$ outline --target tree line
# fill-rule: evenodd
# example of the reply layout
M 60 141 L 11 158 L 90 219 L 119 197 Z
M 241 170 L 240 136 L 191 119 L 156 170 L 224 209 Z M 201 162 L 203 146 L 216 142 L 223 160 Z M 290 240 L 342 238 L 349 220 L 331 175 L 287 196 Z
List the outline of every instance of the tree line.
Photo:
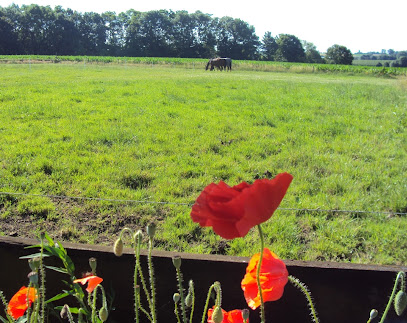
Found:
M 49 6 L 29 5 L 13 5 L 6 7 L 0 7 L 0 54 L 73 55 L 153 57 L 207 58 L 217 56 L 227 56 L 235 59 L 260 60 L 270 60 L 295 62 L 351 64 L 353 59 L 351 52 L 344 46 L 335 45 L 328 49 L 326 56 L 322 58 L 315 45 L 309 42 L 299 40 L 295 35 L 283 34 L 273 37 L 271 32 L 266 32 L 262 40 L 256 35 L 254 27 L 243 20 L 225 16 L 220 18 L 198 11 L 191 13 L 184 11 L 158 10 L 142 12 L 133 9 L 117 14 L 113 12 L 105 12 L 101 14 L 93 12 L 82 13 L 57 6 L 53 9 Z M 343 61 L 337 61 L 338 57 Z

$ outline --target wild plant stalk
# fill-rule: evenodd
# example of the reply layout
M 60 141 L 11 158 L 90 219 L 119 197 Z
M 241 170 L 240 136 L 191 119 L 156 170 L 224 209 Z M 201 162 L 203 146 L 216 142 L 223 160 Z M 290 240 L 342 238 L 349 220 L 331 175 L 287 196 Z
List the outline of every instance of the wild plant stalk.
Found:
M 141 237 L 141 233 L 137 232 L 134 236 L 135 251 L 135 258 L 134 279 L 134 296 L 135 300 L 134 301 L 135 321 L 139 323 L 140 319 L 139 317 L 140 297 L 140 287 L 138 284 L 138 268 L 140 260 Z
M 219 282 L 215 282 L 210 287 L 208 291 L 206 300 L 202 316 L 201 323 L 205 323 L 206 315 L 208 310 L 210 298 L 213 290 L 214 290 L 215 286 L 216 283 L 218 283 Z
M 102 308 L 107 308 L 106 297 L 105 291 L 102 285 L 98 284 L 93 291 L 92 296 L 92 301 L 93 299 L 91 306 L 92 310 L 92 314 L 91 319 L 92 323 L 97 323 L 97 313 L 96 315 L 97 307 L 97 291 L 100 289 L 102 293 Z
M 290 275 L 289 277 L 288 275 L 288 280 L 296 287 L 301 290 L 301 291 L 305 296 L 306 297 L 313 321 L 316 323 L 319 323 L 319 321 L 315 307 L 313 303 L 311 294 L 306 285 L 299 280 L 299 279 L 295 277 Z
M 148 225 L 147 228 L 147 233 L 149 237 L 148 261 L 149 276 L 150 282 L 151 297 L 150 308 L 151 315 L 153 322 L 153 323 L 157 323 L 156 308 L 156 300 L 155 283 L 154 270 L 153 266 L 152 257 L 153 241 L 155 233 L 155 228 L 156 230 L 155 224 L 151 223 L 153 224 Z
M 258 264 L 256 277 L 257 279 L 258 293 L 259 291 L 261 306 L 260 304 L 261 312 L 261 323 L 265 323 L 265 315 L 264 302 L 261 285 L 260 278 L 260 272 L 263 258 L 264 240 L 263 233 L 260 224 L 257 226 L 259 232 L 261 248 L 259 261 Z
M 393 288 L 392 292 L 384 312 L 381 319 L 379 323 L 383 323 L 387 316 L 387 315 L 392 303 L 393 303 L 396 293 L 399 282 L 401 286 L 400 290 L 404 291 L 405 289 L 405 273 L 403 272 L 399 272 L 397 275 Z
M 0 289 L 0 297 L 4 307 L 4 311 L 8 320 L 8 322 L 14 322 L 13 318 L 9 315 L 7 311 L 8 305 L 8 303 L 2 291 Z M 2 318 L 1 315 L 0 318 Z
M 45 294 L 46 290 L 45 285 L 45 270 L 43 261 L 44 249 L 44 237 L 41 233 L 40 238 L 41 243 L 40 246 L 40 263 L 39 267 L 40 273 L 41 285 L 39 298 L 41 306 L 41 316 L 42 322 L 45 322 Z
M 180 297 L 181 307 L 181 313 L 183 322 L 186 323 L 187 321 L 186 314 L 185 301 L 183 285 L 183 278 L 182 273 L 180 268 L 181 266 L 181 258 L 179 257 L 173 257 L 172 259 L 174 266 L 176 270 L 176 275 L 178 286 L 178 292 Z
M 195 302 L 194 284 L 192 280 L 190 280 L 189 283 L 189 294 L 192 300 L 191 308 L 190 313 L 190 318 L 189 322 L 191 323 L 193 322 L 193 318 Z
M 178 323 L 181 323 L 179 314 L 178 310 L 178 306 L 177 303 L 174 302 L 174 313 L 176 317 Z

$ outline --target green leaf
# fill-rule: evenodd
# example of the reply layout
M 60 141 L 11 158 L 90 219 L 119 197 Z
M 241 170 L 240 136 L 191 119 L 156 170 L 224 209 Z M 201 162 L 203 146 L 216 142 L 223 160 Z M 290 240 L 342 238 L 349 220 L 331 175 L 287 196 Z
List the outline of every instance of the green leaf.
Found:
M 45 304 L 47 304 L 54 301 L 64 298 L 71 295 L 69 294 L 71 293 L 65 292 L 63 293 L 61 293 L 56 295 L 50 299 L 49 298 L 46 302 L 45 300 Z
M 51 270 L 65 274 L 69 274 L 67 270 L 64 268 L 52 266 L 45 266 L 45 268 L 47 268 Z
M 22 256 L 18 258 L 21 259 L 30 259 L 38 257 L 49 257 L 53 255 L 46 253 L 40 254 L 42 253 L 36 253 L 34 254 L 29 255 L 25 256 Z

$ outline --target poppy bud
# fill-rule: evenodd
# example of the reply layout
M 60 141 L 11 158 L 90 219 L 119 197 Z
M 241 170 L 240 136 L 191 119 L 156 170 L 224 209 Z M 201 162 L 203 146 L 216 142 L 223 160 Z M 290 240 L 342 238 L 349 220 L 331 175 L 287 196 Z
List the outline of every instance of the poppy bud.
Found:
M 38 272 L 34 271 L 33 271 L 29 273 L 28 276 L 28 277 L 30 281 L 30 283 L 34 284 L 38 284 Z
M 107 308 L 103 306 L 100 310 L 99 313 L 99 317 L 102 322 L 105 322 L 107 320 L 108 316 L 108 312 Z
M 89 264 L 93 274 L 97 273 L 96 272 L 97 263 L 97 259 L 93 257 L 92 257 L 90 258 L 89 259 Z
M 192 293 L 188 293 L 186 297 L 185 298 L 185 304 L 187 307 L 191 307 L 192 306 L 193 298 L 191 294 Z
M 147 233 L 151 240 L 152 238 L 153 240 L 156 231 L 156 227 L 155 223 L 152 223 L 148 225 L 146 229 Z
M 32 271 L 38 271 L 38 270 L 40 266 L 41 261 L 40 257 L 34 257 L 36 258 L 29 259 L 28 262 L 30 267 Z
M 403 313 L 407 305 L 407 295 L 404 291 L 400 290 L 396 295 L 394 301 L 394 305 L 396 314 L 400 317 Z
M 134 240 L 136 244 L 141 244 L 143 236 L 143 234 L 141 230 L 138 230 L 134 235 Z
M 181 257 L 179 256 L 174 256 L 173 258 L 172 256 L 172 261 L 174 266 L 176 269 L 180 269 L 181 265 Z
M 61 320 L 62 319 L 67 319 L 68 317 L 69 307 L 66 303 L 61 310 L 60 313 Z
M 174 293 L 173 296 L 173 300 L 176 305 L 179 301 L 180 299 L 180 294 L 178 293 Z
M 113 251 L 116 256 L 120 257 L 123 253 L 123 242 L 120 237 L 116 240 L 116 241 L 114 245 Z
M 215 323 L 221 323 L 223 320 L 223 315 L 222 310 L 220 306 L 216 306 L 212 314 L 212 321 Z
M 245 323 L 249 318 L 249 315 L 250 313 L 248 309 L 243 309 L 242 312 L 242 317 Z
M 375 309 L 372 309 L 370 313 L 370 320 L 371 320 L 377 317 L 378 313 L 379 312 Z

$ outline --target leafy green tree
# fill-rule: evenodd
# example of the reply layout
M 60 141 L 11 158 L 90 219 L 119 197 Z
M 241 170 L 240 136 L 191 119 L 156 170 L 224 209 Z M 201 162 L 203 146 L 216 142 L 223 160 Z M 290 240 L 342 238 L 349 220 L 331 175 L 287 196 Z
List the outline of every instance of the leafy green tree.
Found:
M 397 56 L 396 54 L 397 59 L 399 59 L 404 56 L 405 57 L 407 57 L 407 51 L 401 51 L 397 52 Z
M 141 56 L 158 57 L 167 57 L 172 55 L 170 43 L 173 41 L 171 35 L 172 23 L 170 17 L 173 13 L 171 11 L 163 10 L 156 10 L 142 13 L 139 17 L 138 28 L 137 34 L 135 35 L 141 51 Z
M 5 55 L 14 54 L 18 53 L 18 46 L 17 35 L 14 30 L 12 23 L 4 14 L 1 10 L 0 13 L 0 54 Z
M 319 52 L 316 48 L 316 47 L 313 43 L 305 41 L 302 41 L 303 48 L 305 49 L 305 58 L 307 63 L 316 63 L 320 64 L 324 62 Z
M 121 56 L 123 53 L 125 38 L 125 31 L 123 27 L 123 22 L 120 15 L 118 15 L 114 12 L 102 12 L 102 18 L 105 24 L 106 28 L 106 51 L 107 55 L 112 56 Z
M 274 38 L 272 37 L 271 32 L 266 32 L 263 37 L 262 42 L 260 47 L 261 53 L 262 56 L 264 60 L 270 61 L 274 60 L 275 56 L 278 46 Z
M 305 52 L 300 40 L 296 36 L 287 34 L 281 34 L 277 36 L 276 42 L 278 47 L 275 56 L 275 61 L 296 62 L 305 62 Z
M 215 35 L 216 25 L 214 21 L 210 15 L 197 11 L 192 14 L 192 15 L 196 25 L 194 29 L 195 41 L 195 45 L 196 57 L 205 58 L 212 57 L 216 54 L 215 51 L 216 40 Z
M 336 44 L 328 48 L 327 52 L 325 57 L 328 63 L 332 64 L 351 65 L 352 65 L 352 63 L 354 58 L 350 50 L 343 46 Z
M 255 33 L 254 27 L 245 22 L 240 19 L 236 19 L 229 17 L 223 17 L 218 20 L 216 20 L 217 24 L 216 32 L 217 44 L 216 44 L 218 55 L 231 57 L 237 59 L 257 59 L 257 49 L 260 43 L 258 37 Z
M 107 47 L 106 44 L 106 36 L 107 28 L 101 15 L 97 13 L 93 12 L 87 12 L 80 16 L 78 29 L 80 41 L 80 53 L 83 55 L 105 55 Z

